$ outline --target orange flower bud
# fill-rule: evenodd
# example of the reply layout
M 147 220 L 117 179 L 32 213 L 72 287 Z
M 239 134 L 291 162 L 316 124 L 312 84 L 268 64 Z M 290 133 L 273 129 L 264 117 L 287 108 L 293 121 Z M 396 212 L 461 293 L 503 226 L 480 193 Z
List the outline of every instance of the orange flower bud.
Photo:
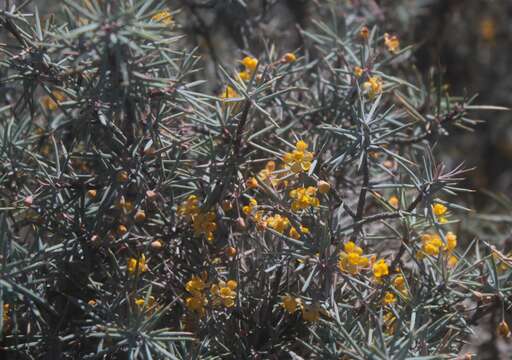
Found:
M 319 192 L 323 194 L 327 193 L 329 192 L 331 187 L 329 183 L 325 181 L 321 180 L 317 182 L 317 187 Z
M 508 337 L 510 334 L 510 330 L 509 326 L 505 320 L 504 320 L 500 322 L 497 328 L 497 334 L 503 337 Z
M 116 177 L 116 180 L 121 183 L 127 182 L 129 178 L 128 173 L 126 170 L 123 170 L 119 172 Z
M 283 56 L 282 61 L 284 63 L 291 63 L 295 62 L 297 58 L 295 54 L 291 53 L 287 53 Z
M 134 220 L 137 222 L 141 222 L 145 220 L 146 219 L 146 215 L 144 210 L 137 210 L 137 211 L 134 216 Z
M 236 256 L 237 252 L 236 248 L 230 246 L 226 248 L 225 252 L 227 256 L 232 257 Z

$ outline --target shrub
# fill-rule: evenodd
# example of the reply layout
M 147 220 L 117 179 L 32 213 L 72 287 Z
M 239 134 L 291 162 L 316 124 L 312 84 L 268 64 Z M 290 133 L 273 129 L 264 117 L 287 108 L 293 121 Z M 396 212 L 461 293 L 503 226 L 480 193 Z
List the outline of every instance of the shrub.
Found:
M 5 103 L 0 110 L 0 209 L 2 345 L 5 352 L 30 358 L 181 359 L 253 359 L 276 358 L 361 359 L 450 358 L 458 355 L 473 331 L 472 326 L 489 309 L 495 309 L 492 320 L 501 338 L 510 336 L 505 316 L 510 307 L 512 258 L 485 243 L 465 238 L 458 219 L 467 209 L 458 201 L 465 169 L 462 165 L 449 168 L 437 160 L 436 140 L 475 125 L 470 112 L 487 107 L 473 105 L 475 97 L 454 97 L 443 88 L 441 75 L 425 76 L 414 71 L 414 47 L 352 15 L 350 5 L 333 5 L 333 15 L 343 10 L 346 16 L 320 16 L 301 32 L 305 47 L 288 52 L 267 44 L 260 54 L 237 53 L 237 65 L 217 66 L 224 86 L 215 94 L 202 78 L 208 61 L 186 46 L 179 13 L 155 1 L 66 1 L 59 14 L 45 19 L 15 7 L 1 13 L 2 25 L 10 35 L 2 46 L 1 73 Z

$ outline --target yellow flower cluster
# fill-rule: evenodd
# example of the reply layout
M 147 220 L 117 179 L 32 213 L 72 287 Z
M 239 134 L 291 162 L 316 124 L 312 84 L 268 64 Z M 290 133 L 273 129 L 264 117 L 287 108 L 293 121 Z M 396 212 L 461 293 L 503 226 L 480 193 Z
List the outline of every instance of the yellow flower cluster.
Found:
M 386 46 L 391 53 L 396 53 L 399 51 L 400 47 L 400 42 L 397 36 L 391 36 L 387 33 L 385 33 L 384 36 L 384 42 Z
M 249 204 L 242 207 L 242 211 L 245 215 L 249 215 L 254 213 L 255 209 L 256 208 L 258 204 L 256 199 L 251 197 L 249 200 Z
M 195 195 L 190 195 L 178 208 L 178 214 L 184 217 L 192 222 L 194 233 L 197 237 L 204 235 L 208 241 L 213 241 L 215 232 L 217 228 L 216 219 L 216 214 L 212 211 L 204 212 L 200 210 L 199 203 L 199 198 Z
M 457 265 L 457 257 L 453 255 L 453 251 L 454 251 L 457 245 L 457 237 L 453 232 L 449 232 L 445 235 L 446 243 L 443 242 L 440 236 L 436 233 L 432 234 L 426 233 L 421 236 L 422 244 L 421 250 L 417 254 L 417 258 L 421 260 L 427 255 L 434 256 L 438 256 L 442 251 L 446 253 L 449 268 Z
M 239 95 L 235 89 L 232 86 L 228 85 L 227 85 L 220 95 L 220 98 L 224 100 L 225 99 L 239 98 Z
M 128 260 L 127 267 L 127 271 L 131 274 L 135 273 L 138 271 L 139 273 L 143 273 L 147 271 L 148 269 L 146 262 L 146 259 L 144 254 L 142 254 L 138 259 L 131 257 Z
M 393 292 L 387 291 L 384 296 L 383 300 L 383 304 L 385 305 L 389 305 L 394 304 L 397 300 L 396 296 Z
M 408 294 L 407 293 L 407 288 L 406 286 L 404 277 L 401 275 L 397 275 L 393 280 L 393 285 L 398 291 L 404 295 Z
M 314 155 L 315 154 L 307 150 L 309 145 L 302 140 L 298 140 L 295 145 L 295 151 L 285 153 L 282 158 L 283 162 L 295 173 L 307 172 L 310 168 Z
M 366 93 L 367 93 L 369 98 L 372 99 L 377 95 L 381 93 L 382 91 L 383 83 L 381 78 L 377 76 L 370 76 L 367 81 L 363 83 L 363 88 Z
M 432 210 L 437 219 L 439 223 L 443 224 L 447 222 L 448 221 L 445 215 L 446 215 L 447 211 L 448 211 L 447 207 L 440 203 L 436 203 L 432 206 Z
M 208 302 L 203 292 L 206 287 L 205 280 L 197 276 L 193 276 L 186 284 L 184 289 L 191 295 L 185 298 L 185 304 L 188 309 L 196 313 L 200 316 L 203 316 L 205 313 L 205 307 Z
M 236 295 L 235 289 L 237 288 L 237 282 L 234 280 L 228 280 L 227 282 L 219 281 L 218 284 L 212 284 L 210 290 L 212 298 L 212 305 L 217 306 L 222 305 L 226 307 L 233 307 L 235 303 Z
M 301 299 L 299 298 L 294 297 L 289 294 L 285 294 L 282 298 L 282 301 L 281 305 L 289 314 L 293 314 L 297 311 L 299 306 L 301 305 Z
M 209 212 L 197 214 L 193 219 L 193 228 L 195 236 L 198 237 L 204 235 L 209 242 L 214 241 L 214 234 L 217 228 L 216 217 L 215 213 L 213 211 L 209 211 Z
M 311 322 L 315 322 L 319 320 L 320 316 L 321 308 L 319 304 L 316 303 L 308 305 L 304 304 L 302 306 L 302 318 L 306 321 Z
M 289 237 L 290 237 L 297 240 L 301 238 L 302 234 L 309 234 L 309 228 L 306 227 L 302 225 L 300 225 L 300 231 L 296 231 L 298 230 L 294 227 L 291 227 L 290 231 L 289 232 Z
M 305 209 L 309 207 L 318 207 L 320 204 L 319 199 L 316 197 L 317 189 L 318 188 L 311 186 L 306 187 L 302 187 L 294 189 L 290 191 L 289 195 L 293 200 L 290 208 L 294 211 L 299 211 Z
M 279 187 L 282 184 L 285 188 L 289 182 L 286 180 L 282 180 L 277 176 L 275 172 L 276 168 L 276 163 L 273 161 L 268 161 L 263 169 L 258 173 L 257 178 L 260 182 L 263 182 L 272 187 L 275 188 Z M 281 173 L 285 173 L 284 171 Z
M 384 259 L 380 259 L 374 263 L 372 267 L 374 278 L 375 276 L 376 281 L 381 281 L 382 278 L 388 275 L 389 275 L 389 267 L 385 260 Z
M 282 216 L 279 214 L 275 214 L 275 215 L 267 217 L 266 222 L 266 226 L 267 226 L 272 229 L 279 233 L 283 234 L 290 226 L 290 224 L 289 220 L 286 216 Z
M 151 20 L 155 21 L 156 22 L 160 22 L 166 25 L 171 25 L 173 22 L 173 18 L 171 13 L 167 10 L 163 10 L 156 13 L 156 14 L 152 16 Z
M 238 74 L 241 80 L 245 81 L 249 81 L 252 77 L 258 65 L 258 61 L 257 59 L 253 57 L 247 56 L 241 62 L 245 69 Z
M 53 96 L 46 96 L 42 97 L 41 102 L 44 107 L 50 111 L 54 111 L 58 109 L 58 104 L 66 99 L 66 98 L 65 94 L 61 91 L 57 90 L 53 90 L 51 94 Z
M 364 69 L 358 66 L 355 66 L 354 71 L 354 76 L 358 78 L 362 76 L 364 72 Z
M 300 232 L 295 227 L 291 226 L 291 224 L 288 218 L 279 214 L 276 214 L 271 216 L 266 217 L 262 223 L 263 227 L 267 227 L 272 229 L 281 234 L 284 234 L 289 228 L 288 236 L 294 239 L 298 240 L 304 234 L 308 234 L 310 229 L 305 226 L 300 225 Z
M 358 274 L 363 269 L 368 267 L 370 262 L 368 258 L 362 255 L 363 251 L 361 247 L 357 246 L 354 242 L 350 241 L 344 244 L 344 251 L 340 252 L 339 257 L 338 264 L 338 268 L 343 272 L 348 272 L 354 275 Z
M 320 317 L 320 314 L 323 310 L 318 303 L 310 304 L 303 304 L 301 299 L 294 297 L 289 294 L 285 294 L 282 298 L 281 306 L 285 309 L 284 310 L 290 314 L 293 314 L 300 309 L 302 313 L 302 317 L 305 321 L 312 322 L 318 321 Z

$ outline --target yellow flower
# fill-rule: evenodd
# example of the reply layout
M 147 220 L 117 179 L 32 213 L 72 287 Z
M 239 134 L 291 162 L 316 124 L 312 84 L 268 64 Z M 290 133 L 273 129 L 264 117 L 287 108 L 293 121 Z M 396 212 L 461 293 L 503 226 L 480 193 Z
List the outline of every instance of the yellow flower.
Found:
M 363 269 L 368 267 L 370 262 L 368 258 L 362 255 L 364 251 L 352 241 L 348 241 L 348 242 L 344 244 L 344 251 L 340 252 L 339 257 L 338 264 L 338 268 L 343 272 L 348 272 L 354 275 L 359 273 Z
M 291 295 L 287 294 L 286 295 L 282 297 L 282 302 L 281 306 L 290 314 L 292 314 L 296 312 L 298 307 L 300 304 L 300 299 L 292 297 Z
M 256 70 L 258 64 L 258 60 L 257 59 L 253 57 L 248 56 L 244 58 L 243 58 L 241 62 L 242 64 L 246 69 L 247 72 L 248 70 L 251 74 L 252 73 Z
M 143 273 L 147 271 L 146 259 L 144 254 L 142 254 L 140 258 L 137 260 L 138 259 L 132 257 L 128 259 L 128 262 L 127 269 L 130 274 L 136 273 L 134 272 L 138 271 L 139 273 Z
M 212 211 L 207 212 L 202 212 L 193 217 L 193 221 L 192 224 L 195 236 L 198 237 L 204 235 L 209 242 L 214 241 L 214 234 L 217 228 L 217 225 L 215 221 L 216 217 L 215 213 Z
M 393 286 L 398 290 L 403 293 L 406 289 L 405 284 L 405 280 L 403 276 L 401 275 L 397 275 L 393 280 Z
M 374 97 L 382 92 L 382 89 L 383 83 L 380 77 L 376 76 L 371 76 L 373 77 L 369 77 L 367 81 L 363 83 L 363 89 L 368 93 L 368 97 L 371 99 L 375 98 Z
M 396 326 L 396 318 L 393 313 L 394 312 L 389 311 L 388 313 L 387 311 L 383 318 L 384 324 L 384 328 L 386 333 L 391 335 L 395 332 Z
M 440 203 L 435 203 L 432 207 L 433 212 L 434 214 L 437 218 L 440 223 L 444 223 L 448 221 L 447 220 L 445 216 L 448 210 L 447 207 Z
M 362 76 L 364 72 L 363 68 L 362 68 L 358 66 L 357 65 L 354 69 L 354 75 L 358 78 Z
M 397 208 L 399 207 L 399 204 L 400 202 L 398 197 L 394 195 L 392 195 L 388 200 L 388 202 L 392 207 Z
M 197 215 L 199 212 L 199 200 L 197 196 L 195 195 L 190 195 L 185 201 L 181 203 L 177 210 L 178 214 L 183 216 L 187 216 L 189 217 Z
M 314 304 L 310 305 L 303 305 L 302 308 L 302 316 L 305 321 L 314 322 L 318 321 L 320 317 L 320 306 L 317 304 Z
M 154 297 L 153 296 L 149 296 L 147 304 L 146 303 L 144 298 L 141 298 L 135 299 L 135 303 L 139 308 L 141 311 L 143 308 L 147 308 L 149 310 L 154 306 L 155 302 L 156 302 Z
M 385 33 L 384 36 L 384 41 L 386 46 L 391 53 L 395 53 L 399 51 L 400 46 L 400 42 L 397 36 L 391 36 L 387 33 Z
M 397 299 L 394 293 L 390 292 L 386 292 L 384 297 L 383 302 L 385 305 L 389 305 L 395 303 Z
M 285 216 L 282 216 L 278 214 L 272 216 L 267 219 L 267 226 L 272 229 L 278 232 L 279 233 L 283 234 L 284 232 L 290 225 L 289 219 Z
M 452 255 L 451 254 L 448 258 L 447 263 L 448 267 L 451 268 L 455 267 L 455 266 L 458 262 L 458 258 L 456 256 Z
M 250 80 L 252 76 L 251 73 L 250 73 L 246 71 L 242 71 L 238 73 L 239 78 L 243 81 L 248 81 Z
M 66 99 L 66 98 L 65 94 L 61 91 L 57 90 L 55 90 L 51 92 L 51 97 L 50 95 L 42 97 L 41 101 L 43 106 L 47 109 L 51 111 L 54 111 L 58 109 L 58 104 Z
M 197 313 L 201 316 L 204 316 L 205 312 L 205 306 L 209 303 L 203 293 L 195 292 L 190 296 L 185 298 L 185 304 L 188 309 Z
M 227 282 L 221 281 L 217 284 L 212 284 L 210 291 L 212 298 L 213 305 L 217 306 L 222 304 L 226 307 L 233 307 L 235 303 L 236 295 L 235 289 L 236 289 L 237 285 L 236 281 L 230 280 Z
M 290 237 L 297 240 L 300 239 L 302 233 L 303 234 L 307 234 L 309 233 L 309 229 L 306 227 L 301 225 L 300 228 L 300 232 L 294 227 L 291 228 L 289 233 L 289 237 Z
M 229 85 L 228 84 L 220 95 L 220 98 L 224 100 L 225 99 L 239 98 L 239 95 L 233 87 Z
M 447 207 L 440 203 L 435 203 L 433 206 L 433 211 L 436 216 L 443 216 L 447 211 Z
M 384 259 L 380 259 L 375 263 L 373 265 L 373 271 L 374 277 L 378 280 L 379 280 L 383 277 L 388 275 L 389 273 L 389 268 L 385 260 Z
M 166 25 L 171 25 L 173 22 L 173 18 L 171 13 L 167 10 L 163 10 L 156 13 L 156 14 L 152 16 L 151 20 L 155 21 L 156 22 L 160 22 Z
M 194 235 L 198 237 L 204 235 L 208 241 L 213 241 L 216 228 L 217 230 L 216 217 L 214 211 L 202 211 L 199 206 L 199 200 L 196 195 L 190 195 L 186 200 L 181 203 L 177 210 L 178 214 L 186 218 L 187 220 L 192 221 L 192 226 L 194 231 Z
M 242 210 L 246 216 L 252 214 L 258 204 L 256 200 L 257 199 L 251 198 L 249 200 L 249 204 L 242 207 Z
M 308 188 L 303 187 L 297 188 L 290 191 L 289 195 L 293 200 L 290 208 L 294 211 L 297 211 L 305 209 L 309 207 L 318 207 L 320 204 L 319 200 L 316 196 L 317 188 L 312 186 L 306 187 Z
M 206 285 L 203 279 L 195 275 L 186 283 L 185 287 L 186 291 L 191 292 L 189 293 L 201 292 L 205 289 Z
M 307 151 L 308 144 L 302 140 L 301 140 L 296 143 L 294 151 L 285 153 L 282 158 L 283 162 L 295 173 L 306 172 L 310 169 L 311 165 L 314 155 L 312 152 Z
M 450 252 L 454 250 L 456 248 L 457 244 L 457 236 L 452 232 L 448 232 L 445 237 L 447 242 L 444 247 L 443 250 Z

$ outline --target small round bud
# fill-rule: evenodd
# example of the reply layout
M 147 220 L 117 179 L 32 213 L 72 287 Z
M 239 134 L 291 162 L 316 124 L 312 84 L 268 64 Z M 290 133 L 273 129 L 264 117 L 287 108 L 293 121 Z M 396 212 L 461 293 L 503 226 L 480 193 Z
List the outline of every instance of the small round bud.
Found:
M 246 185 L 249 189 L 253 189 L 258 187 L 258 181 L 253 176 L 246 181 Z
M 360 31 L 359 34 L 360 38 L 364 40 L 367 40 L 369 37 L 369 28 L 367 26 L 363 26 Z
M 97 191 L 94 189 L 90 189 L 92 190 L 88 190 L 87 195 L 90 199 L 95 199 L 97 195 Z
M 505 320 L 503 320 L 498 324 L 497 331 L 498 335 L 499 335 L 503 337 L 508 337 L 510 334 L 510 330 L 509 326 Z
M 129 179 L 128 172 L 125 170 L 119 171 L 116 177 L 116 180 L 121 183 L 124 183 L 128 181 Z
M 126 226 L 122 224 L 120 224 L 117 229 L 118 233 L 121 235 L 122 235 L 126 234 L 128 230 Z
M 153 241 L 152 241 L 150 245 L 152 249 L 157 251 L 161 249 L 163 246 L 162 242 L 159 240 L 155 240 Z
M 321 180 L 317 182 L 317 187 L 320 193 L 324 194 L 329 192 L 331 187 L 329 183 L 323 180 Z
M 236 248 L 230 246 L 226 248 L 225 252 L 227 256 L 232 257 L 236 256 L 237 252 Z
M 156 199 L 157 195 L 157 193 L 156 192 L 152 190 L 148 190 L 147 192 L 146 190 L 146 195 L 149 201 L 154 201 Z
M 284 63 L 292 63 L 296 61 L 297 59 L 296 55 L 292 53 L 287 53 L 283 56 L 282 61 Z
M 24 198 L 24 204 L 26 207 L 30 207 L 33 203 L 33 197 L 34 196 L 30 195 Z
M 137 222 L 142 222 L 146 219 L 146 215 L 144 210 L 137 210 L 137 211 L 134 216 L 134 220 Z

